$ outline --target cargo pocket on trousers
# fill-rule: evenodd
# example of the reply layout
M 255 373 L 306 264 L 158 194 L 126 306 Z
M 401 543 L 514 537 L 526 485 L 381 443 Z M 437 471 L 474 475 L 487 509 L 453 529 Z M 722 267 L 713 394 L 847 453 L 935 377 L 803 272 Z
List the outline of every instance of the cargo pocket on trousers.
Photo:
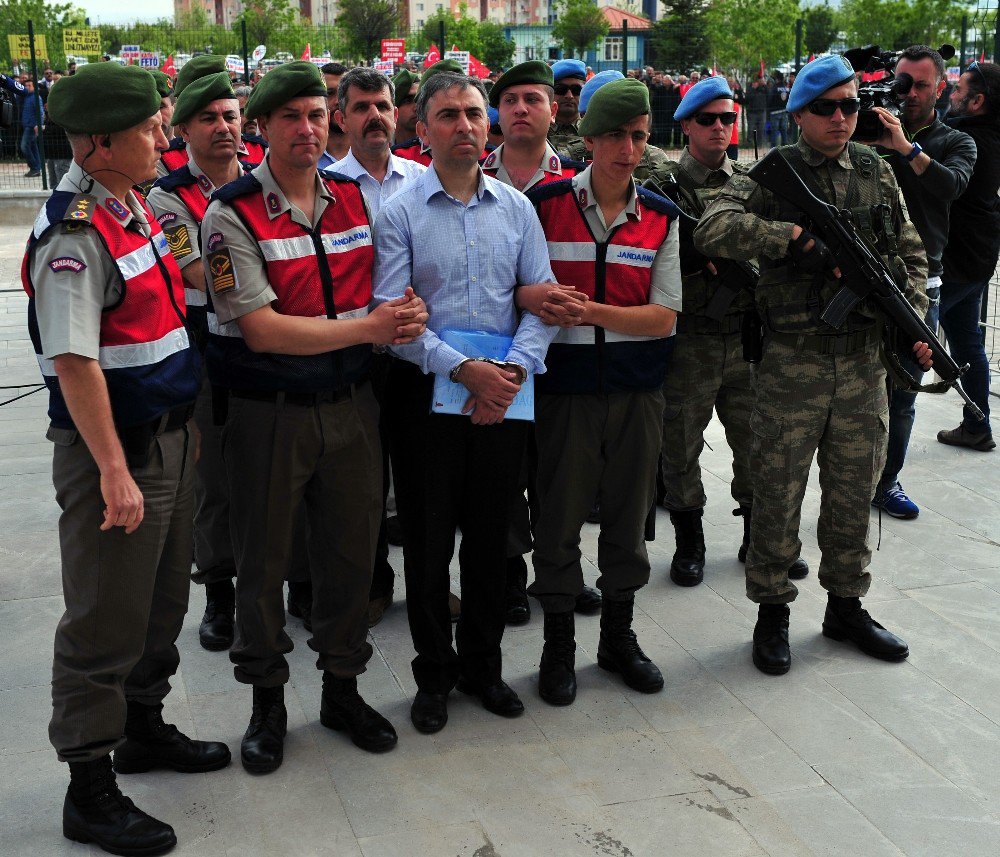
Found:
M 779 496 L 781 489 L 787 486 L 790 478 L 790 452 L 783 438 L 783 422 L 781 418 L 772 416 L 754 408 L 750 417 L 750 427 L 753 435 L 750 455 L 751 475 L 755 494 Z

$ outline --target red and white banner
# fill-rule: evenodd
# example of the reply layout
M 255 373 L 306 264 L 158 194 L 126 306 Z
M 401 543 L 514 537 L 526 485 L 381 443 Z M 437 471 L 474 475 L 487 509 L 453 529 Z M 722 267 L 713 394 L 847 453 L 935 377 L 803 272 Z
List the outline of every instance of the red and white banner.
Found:
M 382 39 L 381 44 L 381 60 L 401 64 L 405 61 L 405 39 Z

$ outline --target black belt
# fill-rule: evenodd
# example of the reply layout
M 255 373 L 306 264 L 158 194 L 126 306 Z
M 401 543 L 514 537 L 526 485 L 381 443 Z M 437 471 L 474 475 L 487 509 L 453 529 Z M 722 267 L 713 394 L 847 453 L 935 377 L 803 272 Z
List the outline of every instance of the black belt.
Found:
M 279 404 L 283 403 L 306 407 L 310 407 L 324 403 L 335 403 L 350 399 L 359 385 L 353 384 L 334 389 L 311 392 L 246 390 L 230 390 L 230 395 L 237 398 L 259 401 L 273 402 Z
M 153 438 L 182 427 L 190 420 L 194 410 L 193 404 L 185 404 L 172 409 L 154 420 L 141 424 L 117 429 L 118 433 L 127 456 L 131 462 L 141 462 L 147 457 L 149 448 Z
M 844 355 L 865 350 L 877 341 L 875 329 L 867 329 L 852 333 L 835 335 L 797 334 L 767 330 L 766 338 L 790 347 L 813 351 L 826 355 Z
M 681 333 L 707 334 L 726 335 L 740 332 L 743 319 L 743 312 L 726 315 L 721 321 L 703 316 L 681 313 L 677 316 L 676 332 Z

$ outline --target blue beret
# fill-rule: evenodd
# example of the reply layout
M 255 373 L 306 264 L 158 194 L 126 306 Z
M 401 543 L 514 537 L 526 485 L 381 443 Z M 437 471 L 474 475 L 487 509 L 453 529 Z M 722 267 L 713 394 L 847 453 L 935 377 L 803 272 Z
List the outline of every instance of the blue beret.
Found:
M 806 64 L 798 74 L 789 94 L 786 109 L 790 112 L 800 111 L 829 89 L 854 79 L 855 73 L 849 62 L 841 55 L 830 55 Z
M 586 81 L 586 66 L 582 61 L 574 59 L 559 60 L 552 67 L 553 79 L 556 83 L 561 79 L 567 77 L 578 77 Z
M 594 75 L 583 87 L 579 99 L 579 105 L 578 109 L 581 114 L 585 113 L 591 98 L 596 91 L 602 86 L 612 81 L 625 78 L 621 71 L 613 70 L 607 70 Z
M 497 108 L 491 106 L 487 108 L 487 113 L 490 126 L 496 125 L 499 121 L 499 112 Z
M 711 76 L 700 81 L 688 90 L 674 114 L 674 120 L 680 120 L 689 118 L 711 102 L 718 99 L 733 99 L 734 96 L 725 78 L 721 76 Z

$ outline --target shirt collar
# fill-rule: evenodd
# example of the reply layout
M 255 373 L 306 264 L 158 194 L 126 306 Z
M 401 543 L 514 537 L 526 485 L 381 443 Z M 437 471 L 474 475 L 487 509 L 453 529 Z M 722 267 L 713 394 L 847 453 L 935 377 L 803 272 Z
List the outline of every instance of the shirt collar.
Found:
M 96 206 L 104 208 L 124 229 L 135 221 L 136 228 L 145 234 L 149 234 L 148 219 L 144 208 L 132 190 L 129 191 L 124 205 L 106 188 L 89 174 L 74 160 L 67 173 L 58 185 L 58 189 L 88 195 L 94 197 Z
M 598 205 L 592 189 L 591 179 L 592 173 L 592 165 L 588 165 L 581 173 L 578 173 L 572 180 L 577 200 L 581 207 L 585 210 Z M 641 222 L 641 211 L 638 206 L 638 198 L 634 180 L 630 183 L 629 199 L 623 211 L 627 215 Z
M 688 147 L 685 147 L 682 152 L 679 163 L 684 170 L 695 179 L 696 183 L 700 185 L 706 184 L 711 177 L 721 173 L 728 177 L 733 175 L 732 161 L 724 155 L 722 166 L 717 169 L 712 169 L 704 165 L 691 154 Z
M 854 169 L 849 154 L 849 147 L 847 144 L 836 158 L 829 158 L 813 148 L 801 137 L 796 144 L 807 165 L 813 167 L 817 167 L 822 165 L 828 161 L 834 161 L 841 167 L 845 169 Z
M 431 165 L 421 176 L 419 180 L 422 184 L 425 202 L 429 202 L 433 197 L 440 193 L 450 196 L 444 188 L 437 173 L 435 164 L 433 160 Z M 475 196 L 480 202 L 486 194 L 494 195 L 488 186 L 481 168 L 477 167 L 479 179 Z
M 544 153 L 541 160 L 539 171 L 561 176 L 563 171 L 560 157 L 546 140 Z M 482 163 L 483 169 L 502 169 L 502 153 L 505 145 L 502 141 L 493 151 L 489 153 Z
M 273 220 L 280 215 L 291 211 L 292 207 L 269 169 L 269 156 L 266 156 L 260 165 L 254 168 L 251 172 L 261 185 L 265 206 L 270 220 Z M 331 204 L 337 201 L 317 172 L 315 179 L 317 187 L 317 193 Z M 302 212 L 305 216 L 311 220 L 314 212 Z
M 351 178 L 357 179 L 370 174 L 354 155 L 353 150 L 349 150 L 345 158 L 336 163 L 336 171 Z M 390 152 L 384 181 L 389 179 L 393 174 L 405 178 L 405 174 L 400 164 L 402 160 Z

